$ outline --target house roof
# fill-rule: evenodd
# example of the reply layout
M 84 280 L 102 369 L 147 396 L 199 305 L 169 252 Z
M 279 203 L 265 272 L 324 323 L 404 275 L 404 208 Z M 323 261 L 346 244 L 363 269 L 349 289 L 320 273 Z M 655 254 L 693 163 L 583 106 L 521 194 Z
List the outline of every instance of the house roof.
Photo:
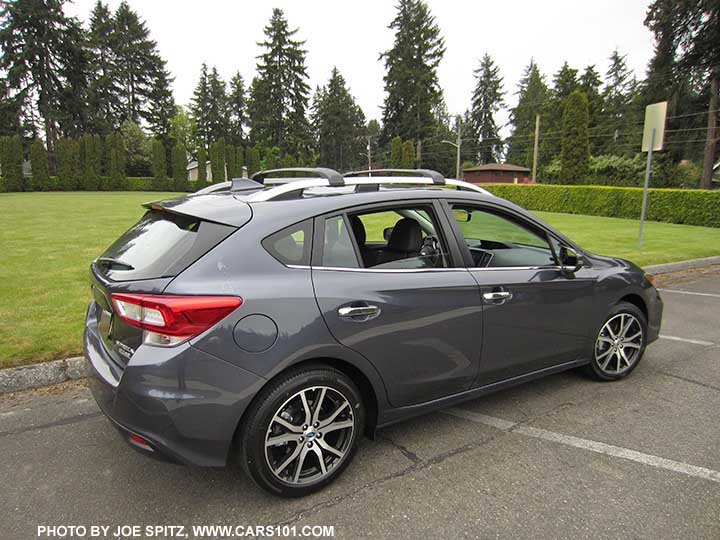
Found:
M 493 163 L 491 164 L 485 164 L 463 169 L 463 172 L 495 171 L 522 172 L 530 172 L 530 169 L 525 167 L 505 163 L 501 164 Z

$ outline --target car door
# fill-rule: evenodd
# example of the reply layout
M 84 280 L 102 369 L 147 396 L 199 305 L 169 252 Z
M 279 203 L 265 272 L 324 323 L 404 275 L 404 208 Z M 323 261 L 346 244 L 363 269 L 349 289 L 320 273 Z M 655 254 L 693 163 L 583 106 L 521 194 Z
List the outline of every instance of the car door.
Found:
M 558 265 L 555 254 L 560 243 L 540 226 L 509 210 L 496 207 L 450 201 L 447 210 L 473 276 L 477 283 L 483 304 L 483 347 L 477 384 L 487 384 L 572 361 L 588 354 L 588 339 L 595 285 L 594 274 L 586 268 L 569 275 Z
M 453 237 L 449 245 L 438 217 L 442 219 L 447 230 L 449 223 L 440 208 L 429 200 L 404 204 L 372 206 L 317 218 L 312 267 L 312 278 L 319 307 L 330 331 L 339 342 L 363 355 L 373 364 L 384 380 L 390 402 L 395 406 L 412 405 L 462 391 L 470 387 L 477 375 L 482 341 L 482 309 L 476 282 L 467 270 L 454 264 L 461 256 Z M 370 256 L 361 249 L 366 238 L 373 242 L 373 251 L 377 251 L 379 239 L 387 228 L 392 229 L 385 247 Z M 381 215 L 394 216 L 395 223 L 383 222 Z M 434 244 L 437 251 L 428 251 L 424 246 Z M 417 221 L 417 226 L 407 221 Z

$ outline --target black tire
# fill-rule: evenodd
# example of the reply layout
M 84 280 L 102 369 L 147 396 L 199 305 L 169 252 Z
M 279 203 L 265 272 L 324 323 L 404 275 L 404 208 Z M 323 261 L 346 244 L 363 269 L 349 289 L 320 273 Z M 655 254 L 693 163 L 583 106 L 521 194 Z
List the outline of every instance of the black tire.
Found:
M 612 308 L 598 330 L 590 352 L 591 362 L 583 368 L 585 374 L 598 381 L 611 381 L 618 380 L 627 376 L 636 368 L 644 353 L 647 341 L 647 321 L 643 312 L 633 304 L 621 301 Z M 633 323 L 628 331 L 634 333 L 628 336 L 637 335 L 638 329 L 643 333 L 632 342 L 623 342 L 623 340 L 607 334 L 607 326 L 610 320 L 611 328 L 615 321 L 622 320 L 622 315 L 633 317 L 637 324 Z M 623 349 L 627 351 L 632 350 L 633 354 L 629 362 L 624 360 Z M 616 360 L 617 371 L 613 371 L 613 364 Z M 607 358 L 608 363 L 604 369 L 603 364 Z M 608 348 L 601 349 L 602 345 Z M 597 358 L 606 355 L 605 358 Z M 631 320 L 626 317 L 627 322 Z
M 241 431 L 239 443 L 240 461 L 246 473 L 262 488 L 273 494 L 285 497 L 300 497 L 318 491 L 336 479 L 352 461 L 364 429 L 365 411 L 360 391 L 350 378 L 340 371 L 322 364 L 316 364 L 289 371 L 268 385 L 257 397 L 249 409 Z M 321 408 L 341 404 L 343 397 L 348 403 L 343 408 L 334 425 L 352 420 L 354 424 L 351 428 L 341 428 L 326 434 L 324 440 L 321 425 L 315 435 L 312 425 L 304 433 L 297 433 L 298 439 L 271 447 L 266 455 L 266 438 L 281 436 L 293 437 L 297 435 L 273 419 L 280 417 L 294 427 L 302 428 L 297 422 L 304 423 L 305 415 L 302 399 L 306 400 L 312 413 L 317 402 L 321 400 Z M 296 450 L 305 453 L 304 461 L 321 476 L 315 479 L 310 475 L 307 480 L 291 478 L 296 469 L 297 459 L 282 470 L 283 479 L 276 474 L 270 464 L 273 459 L 277 470 Z M 321 448 L 327 448 L 328 443 L 334 449 L 336 444 L 345 450 L 340 458 Z M 320 458 L 327 469 L 326 473 L 320 471 Z M 337 437 L 336 442 L 331 445 L 332 437 Z M 302 472 L 303 466 L 302 460 L 299 465 Z M 323 387 L 326 391 L 319 397 Z M 320 421 L 327 421 L 330 415 Z M 302 446 L 312 447 L 303 450 Z M 296 397 L 301 393 L 304 397 Z

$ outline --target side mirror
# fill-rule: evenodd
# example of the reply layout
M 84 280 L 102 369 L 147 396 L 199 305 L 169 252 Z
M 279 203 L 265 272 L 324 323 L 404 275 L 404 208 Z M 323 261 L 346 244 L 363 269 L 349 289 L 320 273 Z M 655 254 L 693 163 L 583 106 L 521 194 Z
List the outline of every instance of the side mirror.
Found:
M 387 227 L 389 228 L 385 228 L 383 232 L 383 236 L 385 241 L 388 242 L 391 236 L 394 227 Z
M 563 271 L 569 273 L 575 273 L 583 267 L 583 260 L 574 249 L 566 246 L 561 246 L 559 254 L 560 262 Z
M 468 223 L 471 219 L 471 212 L 467 210 L 457 208 L 452 210 L 453 215 L 457 222 L 462 223 Z

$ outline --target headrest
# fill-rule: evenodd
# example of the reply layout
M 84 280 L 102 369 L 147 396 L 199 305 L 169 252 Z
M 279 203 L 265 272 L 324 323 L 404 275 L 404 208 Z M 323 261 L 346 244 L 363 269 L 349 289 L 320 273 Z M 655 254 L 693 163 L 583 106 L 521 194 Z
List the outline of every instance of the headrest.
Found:
M 419 223 L 413 219 L 409 218 L 403 218 L 396 223 L 392 231 L 387 247 L 392 250 L 409 252 L 419 250 L 422 242 L 422 232 Z
M 362 221 L 359 217 L 355 215 L 350 215 L 350 220 L 351 226 L 357 242 L 359 246 L 364 246 L 366 242 L 366 231 L 364 225 Z

